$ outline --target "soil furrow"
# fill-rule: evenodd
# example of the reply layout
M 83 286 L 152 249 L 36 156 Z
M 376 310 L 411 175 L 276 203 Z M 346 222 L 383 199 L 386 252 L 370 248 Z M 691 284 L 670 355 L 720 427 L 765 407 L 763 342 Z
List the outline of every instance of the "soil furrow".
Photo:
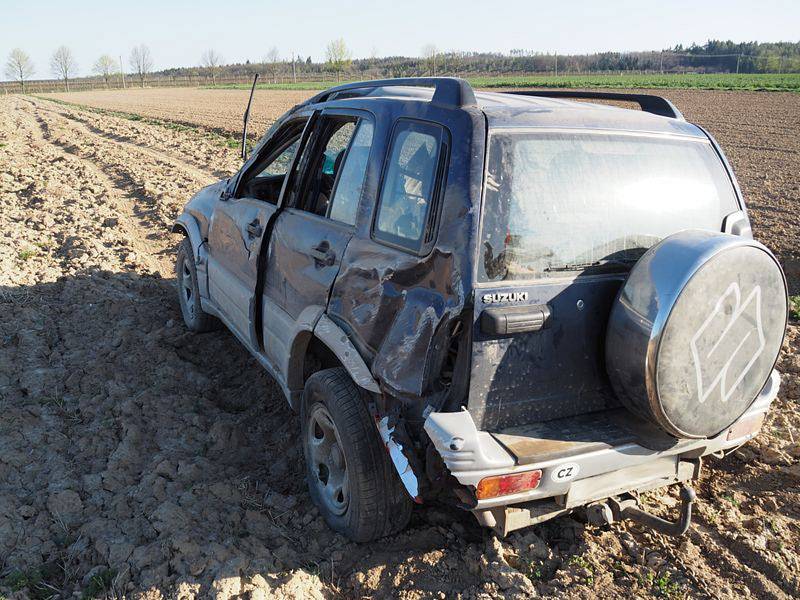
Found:
M 188 162 L 183 158 L 171 153 L 156 149 L 143 142 L 139 142 L 123 133 L 116 133 L 95 125 L 89 118 L 82 118 L 71 111 L 64 110 L 57 105 L 50 105 L 40 101 L 36 103 L 32 102 L 39 110 L 67 120 L 84 129 L 87 133 L 99 136 L 119 147 L 125 148 L 135 153 L 141 153 L 159 161 L 169 163 L 200 180 L 207 179 L 211 180 L 224 175 L 217 175 L 224 172 L 220 169 L 210 171 L 205 165 L 199 165 Z
M 38 117 L 30 125 L 31 136 L 44 144 L 48 144 L 54 153 L 68 162 L 73 161 L 73 168 L 80 168 L 91 174 L 90 176 L 97 179 L 102 186 L 101 192 L 114 216 L 105 218 L 101 226 L 113 229 L 117 240 L 124 243 L 122 259 L 127 258 L 132 250 L 136 256 L 137 265 L 147 270 L 164 272 L 163 260 L 157 258 L 165 249 L 164 243 L 156 244 L 150 242 L 153 236 L 142 236 L 142 229 L 148 226 L 147 221 L 137 217 L 139 199 L 130 194 L 121 192 L 120 187 L 111 180 L 99 165 L 67 151 L 61 145 L 49 140 L 49 129 L 42 118 Z

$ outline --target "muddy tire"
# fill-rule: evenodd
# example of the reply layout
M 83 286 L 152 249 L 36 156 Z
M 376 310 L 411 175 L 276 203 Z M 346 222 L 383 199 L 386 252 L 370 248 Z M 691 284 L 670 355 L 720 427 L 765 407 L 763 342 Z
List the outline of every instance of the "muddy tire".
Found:
M 197 275 L 191 243 L 188 238 L 184 238 L 178 248 L 176 259 L 176 279 L 179 302 L 183 319 L 188 329 L 195 332 L 205 332 L 218 328 L 219 322 L 216 318 L 202 310 L 197 280 Z
M 312 499 L 331 528 L 357 542 L 371 541 L 401 530 L 407 525 L 413 504 L 395 472 L 360 392 L 342 367 L 315 372 L 306 382 L 301 406 L 302 436 L 308 486 Z

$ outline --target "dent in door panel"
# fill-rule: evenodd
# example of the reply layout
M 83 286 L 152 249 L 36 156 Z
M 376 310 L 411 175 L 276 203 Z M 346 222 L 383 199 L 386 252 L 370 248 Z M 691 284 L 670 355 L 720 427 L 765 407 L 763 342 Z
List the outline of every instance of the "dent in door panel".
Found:
M 359 261 L 345 262 L 337 280 L 329 311 L 336 318 L 349 324 L 355 333 L 354 342 L 361 345 L 364 354 L 372 358 L 371 370 L 375 378 L 393 395 L 421 396 L 431 388 L 431 375 L 441 365 L 448 323 L 459 315 L 464 303 L 462 279 L 451 254 L 435 250 L 428 257 L 422 258 L 387 249 L 376 251 L 373 242 L 353 239 L 348 247 L 348 256 L 359 256 Z

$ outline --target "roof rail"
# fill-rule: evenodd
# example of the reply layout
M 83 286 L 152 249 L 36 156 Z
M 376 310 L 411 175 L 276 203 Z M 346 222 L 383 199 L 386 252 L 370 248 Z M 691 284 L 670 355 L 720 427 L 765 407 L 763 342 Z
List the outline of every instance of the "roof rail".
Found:
M 557 98 L 595 99 L 625 101 L 638 103 L 642 111 L 666 117 L 685 120 L 682 114 L 671 102 L 664 98 L 656 95 L 607 92 L 560 90 L 534 90 L 530 91 L 516 91 L 502 92 L 509 94 L 529 96 Z
M 434 87 L 434 92 L 431 102 L 439 104 L 457 107 L 475 106 L 477 104 L 473 90 L 469 83 L 461 78 L 445 77 L 419 77 L 415 78 L 400 78 L 357 82 L 344 84 L 330 88 L 316 95 L 307 101 L 308 105 L 334 99 L 339 93 L 351 90 L 368 89 L 383 87 Z

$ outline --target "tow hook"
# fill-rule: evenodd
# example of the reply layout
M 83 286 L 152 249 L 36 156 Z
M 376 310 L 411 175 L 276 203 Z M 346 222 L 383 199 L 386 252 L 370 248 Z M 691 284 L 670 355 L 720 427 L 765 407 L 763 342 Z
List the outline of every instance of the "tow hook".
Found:
M 587 507 L 587 515 L 590 521 L 595 524 L 609 524 L 624 519 L 629 519 L 647 526 L 663 534 L 678 537 L 684 535 L 691 525 L 692 509 L 693 505 L 696 500 L 696 493 L 693 488 L 687 485 L 682 485 L 680 491 L 681 505 L 679 518 L 677 522 L 671 522 L 649 513 L 639 508 L 637 499 L 627 494 L 619 498 L 611 498 L 604 502 L 596 503 Z

